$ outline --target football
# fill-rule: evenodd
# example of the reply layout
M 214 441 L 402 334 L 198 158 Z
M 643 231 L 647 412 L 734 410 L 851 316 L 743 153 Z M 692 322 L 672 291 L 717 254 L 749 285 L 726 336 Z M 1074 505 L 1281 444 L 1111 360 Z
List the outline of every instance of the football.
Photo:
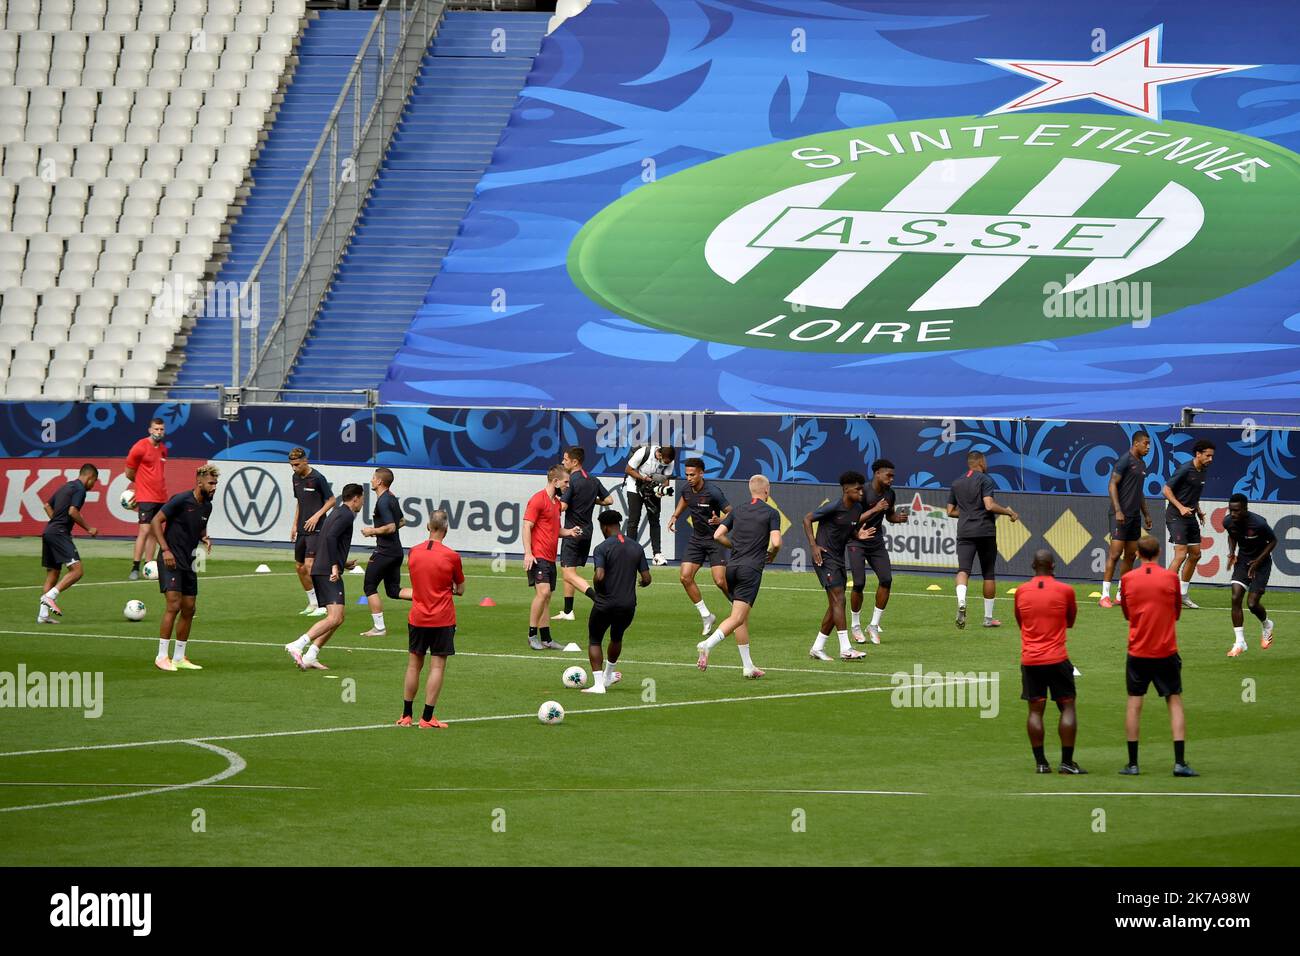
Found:
M 148 561 L 143 566 L 143 578 L 150 580 L 156 580 L 158 577 L 158 565 L 156 561 Z
M 128 488 L 122 492 L 119 501 L 122 508 L 129 510 L 134 509 L 136 505 L 136 496 L 134 491 Z
M 131 600 L 125 605 L 124 612 L 124 616 L 131 621 L 142 621 L 146 615 L 146 606 L 141 600 Z
M 538 713 L 538 718 L 541 723 L 549 725 L 557 724 L 563 721 L 565 714 L 564 708 L 557 701 L 546 701 L 540 707 Z
M 584 669 L 578 666 L 571 666 L 564 671 L 563 676 L 563 683 L 565 687 L 576 688 L 583 688 L 587 683 L 587 675 Z

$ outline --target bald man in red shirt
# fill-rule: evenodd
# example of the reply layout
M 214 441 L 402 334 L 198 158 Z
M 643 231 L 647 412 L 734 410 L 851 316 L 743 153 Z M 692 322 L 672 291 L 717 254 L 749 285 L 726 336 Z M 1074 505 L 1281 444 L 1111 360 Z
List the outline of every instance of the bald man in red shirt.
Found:
M 1046 550 L 1037 550 L 1033 560 L 1034 578 L 1016 589 L 1014 604 L 1015 617 L 1022 633 L 1022 699 L 1028 702 L 1027 728 L 1038 774 L 1050 773 L 1052 769 L 1044 754 L 1044 713 L 1049 690 L 1060 711 L 1058 731 L 1062 747 L 1061 774 L 1083 774 L 1087 772 L 1072 759 L 1077 732 L 1076 695 L 1073 666 L 1066 649 L 1067 631 L 1076 621 L 1077 603 L 1073 588 L 1055 579 L 1053 554 Z
M 1119 773 L 1137 776 L 1140 717 L 1144 698 L 1150 684 L 1154 683 L 1158 694 L 1167 700 L 1175 752 L 1174 777 L 1199 777 L 1185 762 L 1185 718 L 1181 698 L 1181 659 L 1178 653 L 1175 628 L 1183 603 L 1180 578 L 1159 564 L 1159 543 L 1154 537 L 1145 536 L 1138 541 L 1138 552 L 1143 564 L 1121 577 L 1121 606 L 1129 627 L 1127 667 L 1128 701 L 1126 719 L 1128 763 Z
M 445 729 L 448 725 L 434 717 L 434 711 L 442 686 L 447 657 L 455 655 L 454 644 L 456 621 L 454 597 L 464 595 L 465 579 L 459 554 L 444 544 L 449 522 L 447 512 L 440 509 L 432 513 L 428 522 L 429 540 L 411 548 L 408 559 L 411 587 L 400 589 L 399 598 L 413 602 L 408 618 L 408 663 L 404 685 L 403 714 L 396 722 L 398 726 L 412 726 L 413 706 L 425 657 L 429 655 L 430 669 L 426 686 L 425 706 L 418 727 L 428 729 Z

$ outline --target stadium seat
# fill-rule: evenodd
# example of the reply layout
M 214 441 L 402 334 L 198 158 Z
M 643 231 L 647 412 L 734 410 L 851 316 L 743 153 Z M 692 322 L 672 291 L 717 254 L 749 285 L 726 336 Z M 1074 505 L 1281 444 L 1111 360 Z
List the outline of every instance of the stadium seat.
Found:
M 5 384 L 6 397 L 12 400 L 32 400 L 37 399 L 41 396 L 42 378 L 25 375 L 20 377 L 9 377 Z

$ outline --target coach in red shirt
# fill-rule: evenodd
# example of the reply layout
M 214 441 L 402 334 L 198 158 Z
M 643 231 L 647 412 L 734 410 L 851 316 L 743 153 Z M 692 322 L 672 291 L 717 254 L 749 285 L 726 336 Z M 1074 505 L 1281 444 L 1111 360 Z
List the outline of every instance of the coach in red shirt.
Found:
M 400 726 L 410 726 L 413 718 L 413 703 L 426 653 L 430 657 L 430 669 L 427 681 L 425 706 L 419 724 L 421 728 L 443 729 L 448 725 L 434 718 L 434 710 L 443 682 L 446 659 L 454 654 L 456 618 L 453 596 L 463 595 L 465 579 L 459 554 L 443 544 L 448 526 L 448 512 L 439 510 L 432 513 L 428 525 L 431 539 L 412 548 L 407 559 L 411 586 L 400 591 L 399 597 L 413 602 L 408 618 L 409 654 L 404 687 L 403 715 L 396 723 Z
M 128 453 L 125 471 L 127 479 L 135 483 L 135 496 L 139 527 L 133 553 L 133 563 L 128 580 L 137 580 L 140 576 L 140 564 L 152 536 L 150 528 L 153 517 L 168 499 L 164 472 L 168 449 L 163 441 L 165 434 L 165 422 L 160 418 L 153 418 L 150 423 L 147 436 L 137 441 Z
M 582 528 L 561 528 L 561 497 L 569 485 L 570 474 L 562 464 L 549 468 L 546 486 L 531 497 L 525 508 L 523 530 L 524 566 L 528 583 L 535 591 L 530 607 L 528 641 L 532 650 L 562 650 L 563 645 L 552 641 L 549 626 L 549 601 L 557 579 L 556 560 L 559 537 L 580 537 Z
M 1015 617 L 1022 633 L 1022 699 L 1028 702 L 1028 733 L 1038 773 L 1051 773 L 1051 767 L 1044 754 L 1044 713 L 1048 691 L 1060 711 L 1058 731 L 1062 747 L 1061 774 L 1082 774 L 1087 772 L 1072 760 L 1077 732 L 1076 695 L 1073 666 L 1066 651 L 1067 630 L 1075 623 L 1077 612 L 1076 598 L 1073 588 L 1055 579 L 1053 554 L 1046 550 L 1037 550 L 1033 559 L 1034 578 L 1016 589 L 1014 604 Z
M 1128 763 L 1119 773 L 1137 776 L 1140 716 L 1144 697 L 1150 684 L 1154 683 L 1158 694 L 1167 700 L 1175 752 L 1174 775 L 1180 777 L 1199 776 L 1185 761 L 1185 718 L 1181 698 L 1181 662 L 1176 643 L 1176 624 L 1183 604 L 1179 576 L 1159 564 L 1159 543 L 1154 537 L 1145 536 L 1138 541 L 1138 552 L 1143 564 L 1121 577 L 1121 607 L 1129 625 L 1127 668 L 1128 701 L 1126 719 Z

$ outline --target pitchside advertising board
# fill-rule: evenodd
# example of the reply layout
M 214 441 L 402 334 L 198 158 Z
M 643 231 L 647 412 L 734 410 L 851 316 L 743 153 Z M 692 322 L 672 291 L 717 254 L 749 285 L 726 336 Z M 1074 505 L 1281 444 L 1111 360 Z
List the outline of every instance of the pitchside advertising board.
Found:
M 528 499 L 545 485 L 544 475 L 395 469 L 392 492 L 398 499 L 404 521 L 399 537 L 407 548 L 427 539 L 428 516 L 435 510 L 446 510 L 449 520 L 448 545 L 462 552 L 522 556 L 523 517 Z M 288 542 L 296 505 L 292 492 L 292 472 L 287 464 L 224 460 L 215 463 L 223 470 L 210 526 L 211 537 L 239 542 Z M 375 542 L 361 535 L 362 527 L 373 524 L 374 496 L 369 484 L 373 466 L 319 466 L 319 471 L 325 476 L 336 496 L 351 481 L 362 485 L 365 495 L 362 509 L 355 520 L 353 542 L 357 547 L 370 547 Z M 620 477 L 597 476 L 614 495 L 613 507 L 625 516 L 626 510 Z M 672 536 L 665 533 L 665 557 L 673 557 Z M 643 543 L 648 543 L 648 534 L 642 533 Z
M 1096 496 L 999 493 L 997 501 L 1017 511 L 1020 520 L 1014 523 L 1003 517 L 997 520 L 998 572 L 1009 577 L 1031 577 L 1033 553 L 1041 548 L 1053 552 L 1060 577 L 1081 580 L 1100 580 L 1109 546 L 1110 523 L 1108 500 Z M 897 509 L 908 521 L 884 525 L 884 540 L 895 569 L 914 571 L 956 571 L 956 520 L 946 516 L 948 489 L 897 489 Z M 838 485 L 812 484 L 779 484 L 772 487 L 770 502 L 781 514 L 782 547 L 774 563 L 811 568 L 809 545 L 802 528 L 803 516 L 842 494 Z M 1251 507 L 1270 522 L 1278 536 L 1271 586 L 1300 587 L 1300 515 L 1293 506 L 1262 503 Z M 1223 528 L 1227 502 L 1202 502 L 1207 519 L 1202 538 L 1202 554 L 1194 582 L 1227 584 L 1231 576 L 1227 566 L 1228 540 Z M 1166 540 L 1163 501 L 1149 500 L 1153 534 L 1162 542 L 1166 562 L 1173 550 Z M 747 482 L 715 481 L 733 505 L 749 499 Z M 690 532 L 684 521 L 678 525 L 678 549 L 683 547 Z
M 44 504 L 65 482 L 77 478 L 84 458 L 3 458 L 0 462 L 3 485 L 0 509 L 0 536 L 40 535 L 46 524 Z M 125 474 L 126 459 L 96 457 L 93 462 L 99 469 L 99 484 L 88 495 L 82 513 L 88 524 L 99 529 L 102 536 L 135 536 L 138 526 L 138 512 L 121 507 L 119 499 L 130 484 Z M 206 463 L 200 459 L 169 458 L 165 470 L 166 487 L 169 495 L 194 487 L 196 468 Z

